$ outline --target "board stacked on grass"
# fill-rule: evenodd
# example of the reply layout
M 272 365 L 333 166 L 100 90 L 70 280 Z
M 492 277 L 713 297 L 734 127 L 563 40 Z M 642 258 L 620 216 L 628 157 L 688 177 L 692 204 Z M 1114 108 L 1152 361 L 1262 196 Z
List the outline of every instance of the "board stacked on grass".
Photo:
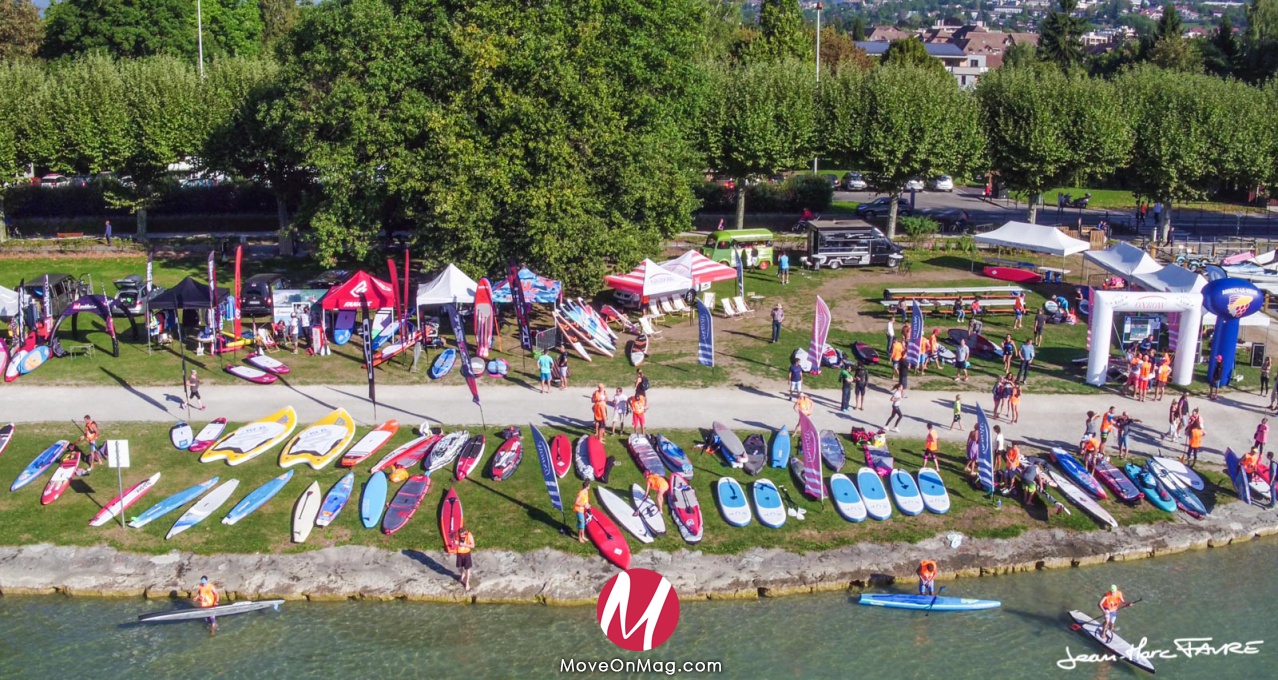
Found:
M 277 495 L 294 475 L 295 471 L 290 470 L 266 482 L 248 494 L 230 510 L 220 522 L 229 526 L 237 523 L 260 508 Z
M 316 523 L 322 501 L 321 491 L 318 482 L 313 481 L 298 498 L 294 505 L 292 527 L 292 542 L 297 543 L 305 543 Z
M 39 477 L 63 455 L 70 443 L 66 440 L 59 440 L 35 457 L 19 474 L 11 486 L 10 491 L 15 491 L 29 484 Z
M 161 517 L 194 500 L 214 486 L 219 481 L 218 476 L 211 479 L 178 492 L 160 501 L 141 514 L 128 522 L 128 526 L 135 528 L 140 528 Z
M 891 517 L 892 507 L 879 475 L 876 471 L 868 467 L 861 467 L 857 473 L 857 484 L 867 512 L 868 516 L 877 520 L 885 520 Z
M 836 511 L 845 519 L 852 522 L 860 522 L 866 520 L 867 514 L 865 505 L 851 479 L 842 473 L 834 473 L 829 478 L 830 495 Z
M 421 474 L 412 476 L 400 487 L 386 511 L 382 519 L 382 530 L 384 534 L 391 535 L 403 528 L 414 515 L 430 488 L 430 479 L 428 475 Z
M 79 451 L 73 451 L 63 457 L 62 461 L 51 477 L 41 496 L 41 504 L 45 505 L 56 502 L 69 486 L 78 468 L 81 457 Z
M 347 504 L 353 490 L 354 482 L 354 471 L 348 473 L 332 486 L 325 496 L 316 519 L 316 526 L 321 527 L 329 526 L 338 516 Z
M 666 470 L 659 456 L 646 435 L 635 433 L 630 436 L 627 443 L 631 453 L 643 474 L 653 474 L 665 477 Z
M 557 478 L 560 479 L 564 478 L 572 466 L 572 446 L 570 438 L 562 433 L 552 438 L 550 443 L 551 461 L 553 469 Z
M 363 437 L 343 455 L 339 463 L 340 467 L 354 467 L 374 454 L 384 446 L 397 432 L 399 428 L 399 421 L 391 419 L 381 424 L 369 432 Z
M 391 451 L 372 467 L 372 473 L 385 470 L 389 472 L 396 468 L 408 468 L 414 466 L 423 459 L 442 438 L 440 435 L 427 433 L 411 440 Z
M 5 451 L 12 439 L 16 430 L 15 424 L 10 423 L 0 428 L 0 455 Z M 4 343 L 0 342 L 0 346 Z
M 150 477 L 139 482 L 128 488 L 120 495 L 108 502 L 89 522 L 90 526 L 95 527 L 102 526 L 136 503 L 151 490 L 161 477 L 161 473 L 157 472 Z
M 776 485 L 770 479 L 759 479 L 753 483 L 752 488 L 756 513 L 762 525 L 772 528 L 779 528 L 785 524 L 787 514 Z
M 522 437 L 520 431 L 516 429 L 499 447 L 493 456 L 490 468 L 490 477 L 497 481 L 504 481 L 510 478 L 518 468 L 522 461 L 523 452 L 522 443 Z
M 918 487 L 908 472 L 900 468 L 893 470 L 890 476 L 890 487 L 898 508 L 905 514 L 911 516 L 921 514 L 924 510 L 924 503 Z
M 217 418 L 204 426 L 194 438 L 187 450 L 193 453 L 201 453 L 206 450 L 216 442 L 222 435 L 227 423 L 226 418 Z
M 936 514 L 943 514 L 949 511 L 951 503 L 943 481 L 939 473 L 932 469 L 924 468 L 919 471 L 917 480 L 923 504 L 929 512 Z
M 352 417 L 342 408 L 337 408 L 323 418 L 306 427 L 290 440 L 281 453 L 279 461 L 280 467 L 287 468 L 304 463 L 317 470 L 325 467 L 340 455 L 353 438 L 355 433 L 355 425 Z
M 701 509 L 695 492 L 683 476 L 678 473 L 671 473 L 669 481 L 669 505 L 672 517 L 681 534 L 685 541 L 691 544 L 699 543 L 703 537 L 703 523 Z
M 654 536 L 647 524 L 634 507 L 608 488 L 598 485 L 595 489 L 600 505 L 615 521 L 619 525 L 632 535 L 645 544 L 653 542 Z
M 365 483 L 361 498 L 360 506 L 361 522 L 366 529 L 375 528 L 380 522 L 385 508 L 388 491 L 388 481 L 386 473 L 382 471 L 377 471 L 372 474 L 369 480 Z
M 178 519 L 166 535 L 166 541 L 198 524 L 208 517 L 226 502 L 238 487 L 239 480 L 233 479 L 220 485 L 203 498 Z
M 662 435 L 657 435 L 654 447 L 664 463 L 671 471 L 680 472 L 686 478 L 692 478 L 694 474 L 694 468 L 683 449 L 673 442 Z
M 588 508 L 586 512 L 586 533 L 604 558 L 622 570 L 630 568 L 631 554 L 629 546 L 620 530 L 606 515 L 597 512 L 592 508 Z
M 423 465 L 427 472 L 433 472 L 452 463 L 457 459 L 466 443 L 471 437 L 469 431 L 459 431 L 447 434 L 434 446 L 424 460 Z M 482 450 L 483 440 L 481 439 L 478 443 Z
M 264 418 L 245 425 L 220 439 L 201 454 L 200 461 L 204 463 L 225 460 L 228 465 L 235 466 L 246 462 L 263 453 L 286 439 L 295 430 L 297 423 L 297 415 L 293 407 L 289 406 Z

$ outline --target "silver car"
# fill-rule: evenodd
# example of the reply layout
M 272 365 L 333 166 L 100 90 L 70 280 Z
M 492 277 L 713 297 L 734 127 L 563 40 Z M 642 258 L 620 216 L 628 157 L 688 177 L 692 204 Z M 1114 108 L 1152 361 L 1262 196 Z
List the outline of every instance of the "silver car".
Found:
M 940 175 L 932 180 L 932 187 L 934 191 L 950 192 L 954 191 L 954 185 L 952 177 L 945 175 Z
M 857 172 L 848 172 L 844 180 L 844 188 L 849 191 L 863 191 L 868 189 L 868 184 L 863 178 L 861 173 Z

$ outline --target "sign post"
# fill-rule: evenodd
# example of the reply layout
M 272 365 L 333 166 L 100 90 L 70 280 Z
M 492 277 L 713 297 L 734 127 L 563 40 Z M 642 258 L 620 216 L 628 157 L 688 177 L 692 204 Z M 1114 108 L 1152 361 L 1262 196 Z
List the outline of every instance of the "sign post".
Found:
M 107 440 L 107 457 L 108 467 L 116 469 L 119 492 L 119 497 L 123 498 L 122 469 L 130 467 L 129 440 Z M 122 528 L 125 526 L 125 513 L 122 511 L 118 513 Z

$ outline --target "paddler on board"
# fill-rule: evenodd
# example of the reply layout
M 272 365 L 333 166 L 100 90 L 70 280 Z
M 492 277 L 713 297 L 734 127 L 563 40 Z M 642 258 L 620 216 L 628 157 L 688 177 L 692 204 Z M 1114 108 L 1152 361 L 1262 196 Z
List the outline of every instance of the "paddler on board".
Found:
M 935 596 L 935 580 L 938 568 L 936 561 L 924 559 L 920 562 L 917 572 L 919 577 L 918 594 Z
M 1111 585 L 1110 589 L 1100 600 L 1099 605 L 1104 617 L 1104 625 L 1097 633 L 1097 637 L 1103 639 L 1107 642 L 1113 639 L 1117 611 L 1127 604 L 1117 585 Z
M 198 608 L 208 608 L 217 606 L 220 600 L 220 596 L 215 588 L 210 582 L 207 576 L 201 576 L 198 587 L 192 596 L 192 600 Z M 205 619 L 209 626 L 211 636 L 216 634 L 217 628 L 216 617 L 210 616 Z

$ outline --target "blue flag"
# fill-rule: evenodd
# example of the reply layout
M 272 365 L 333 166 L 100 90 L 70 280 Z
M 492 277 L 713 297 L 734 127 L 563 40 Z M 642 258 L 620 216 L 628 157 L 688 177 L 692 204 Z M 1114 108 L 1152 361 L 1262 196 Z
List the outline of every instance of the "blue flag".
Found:
M 553 507 L 562 512 L 564 509 L 555 471 L 553 467 L 549 445 L 541 432 L 530 423 L 532 437 L 541 468 L 546 488 Z
M 740 249 L 734 248 L 734 257 L 737 274 L 738 292 L 738 296 L 744 298 L 744 259 L 743 254 Z
M 698 362 L 702 365 L 714 368 L 714 352 L 713 319 L 711 313 L 702 300 L 697 299 L 696 304 L 699 332 Z
M 978 451 L 978 475 L 981 486 L 988 492 L 992 493 L 994 489 L 994 479 L 993 444 L 991 428 L 983 411 L 978 403 L 976 407 L 979 444 Z
M 920 306 L 917 299 L 912 301 L 911 331 L 908 340 L 907 357 L 907 361 L 910 366 L 918 366 L 920 362 L 921 345 L 924 321 Z
M 459 361 L 462 373 L 472 394 L 474 404 L 479 404 L 480 400 L 477 387 L 477 383 L 470 364 L 470 356 L 467 348 L 464 327 L 461 322 L 459 312 L 455 303 L 446 305 L 446 309 L 454 332 L 459 356 Z

